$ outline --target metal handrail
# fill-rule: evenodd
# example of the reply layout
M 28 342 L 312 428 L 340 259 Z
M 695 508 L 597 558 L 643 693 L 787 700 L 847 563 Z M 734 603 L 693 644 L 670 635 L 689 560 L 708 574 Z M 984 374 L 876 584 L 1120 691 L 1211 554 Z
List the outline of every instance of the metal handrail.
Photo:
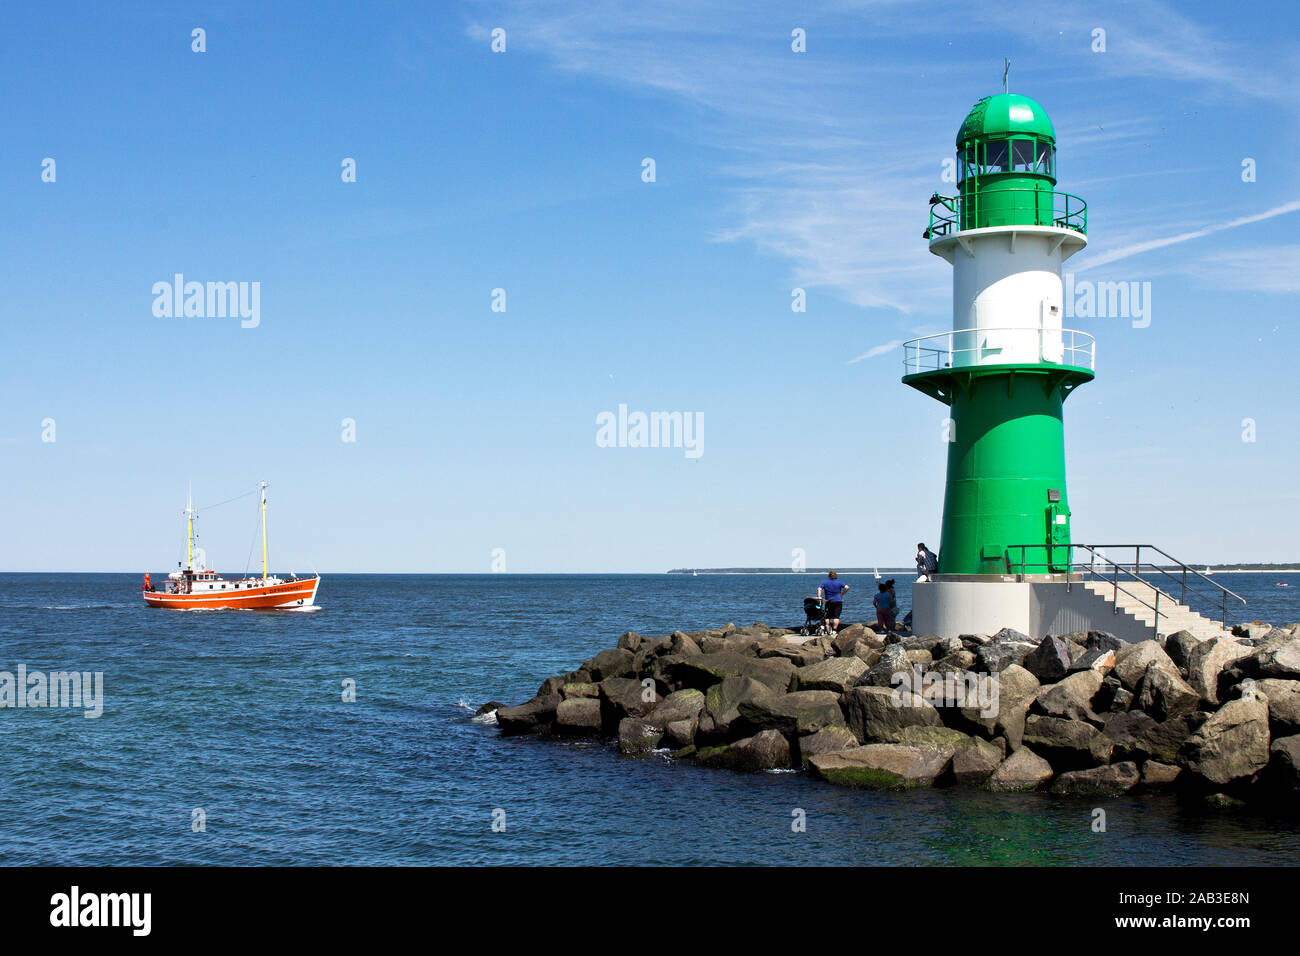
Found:
M 1189 607 L 1187 596 L 1189 592 L 1204 600 L 1214 602 L 1215 598 L 1188 584 L 1188 575 L 1198 578 L 1217 589 L 1221 626 L 1227 629 L 1227 610 L 1229 597 L 1245 606 L 1248 602 L 1244 598 L 1159 548 L 1148 544 L 1091 545 L 1072 543 L 1067 545 L 1038 544 L 1010 546 L 1008 550 L 1018 550 L 1021 556 L 1019 574 L 1023 577 L 1030 567 L 1041 567 L 1049 571 L 1061 562 L 1026 563 L 1026 552 L 1030 549 L 1070 548 L 1068 567 L 1075 567 L 1073 548 L 1081 548 L 1089 554 L 1087 575 L 1105 581 L 1105 565 L 1111 567 L 1111 583 L 1116 593 L 1123 593 L 1156 612 L 1156 626 L 1161 615 L 1158 606 L 1162 595 L 1169 601 Z M 1119 587 L 1118 580 L 1121 571 L 1128 577 L 1151 588 L 1155 595 L 1155 605 L 1151 604 L 1129 591 Z M 1157 572 L 1180 583 L 1180 597 L 1176 598 L 1143 576 L 1144 565 L 1151 572 Z M 1175 572 L 1150 561 L 1143 562 L 1141 556 L 1143 548 L 1168 560 L 1174 566 Z M 1127 550 L 1133 550 L 1133 562 L 1129 563 L 1115 560 L 1106 552 Z M 1008 556 L 1009 569 L 1014 568 Z M 1103 565 L 1099 570 L 1098 561 Z
M 977 189 L 965 196 L 944 197 L 937 194 L 931 197 L 930 222 L 924 236 L 927 240 L 944 237 L 969 228 L 979 228 L 970 221 L 978 223 L 980 197 L 990 200 L 998 200 L 996 210 L 1026 217 L 1026 221 L 1018 225 L 1051 226 L 1070 229 L 1086 236 L 1087 216 L 1087 204 L 1080 197 L 1060 191 L 1051 191 L 1052 207 L 1050 216 L 1044 215 L 1039 204 L 1042 197 L 1049 195 L 1048 191 L 1028 188 L 1008 189 L 986 189 Z M 1025 193 L 1032 197 L 1030 204 L 1017 202 Z M 1004 201 L 1009 195 L 1018 200 L 1007 208 Z
M 961 329 L 927 335 L 904 343 L 904 375 L 955 367 L 968 367 L 983 364 L 988 357 L 998 358 L 1008 342 L 992 347 L 977 340 L 975 347 L 955 348 L 955 336 L 995 332 L 1000 333 L 1023 333 L 1021 345 L 1028 345 L 1030 339 L 1037 339 L 1036 354 L 1046 363 L 1095 370 L 1096 341 L 1090 334 L 1077 330 L 1025 326 L 1021 327 L 990 327 Z M 1060 362 L 1044 358 L 1044 339 L 1049 336 L 1060 336 Z M 954 362 L 959 357 L 971 356 L 971 360 Z M 935 345 L 922 344 L 930 342 L 939 343 Z
M 1135 594 L 1119 585 L 1118 573 L 1121 569 L 1128 575 L 1140 583 L 1148 584 L 1141 577 L 1113 563 L 1114 572 L 1112 584 L 1114 595 L 1113 601 L 1114 607 L 1113 614 L 1119 614 L 1118 593 L 1123 593 L 1154 612 L 1153 623 L 1153 634 L 1158 634 L 1159 620 L 1161 613 L 1159 609 L 1159 598 L 1161 593 L 1158 589 L 1152 588 L 1155 592 L 1155 603 L 1151 604 Z M 1025 557 L 1025 551 L 1029 548 L 1041 548 L 1049 550 L 1050 560 L 1050 549 L 1061 548 L 1071 549 L 1070 560 L 1066 563 L 1067 568 L 1073 566 L 1073 555 L 1072 550 L 1075 545 L 1060 545 L 1034 544 L 1032 545 L 1017 545 L 1009 546 L 1008 551 L 1019 548 L 1021 555 L 1020 569 L 1018 573 L 1021 578 L 1027 576 Z M 1033 567 L 1044 567 L 1049 573 L 1053 567 L 1059 566 L 1059 562 L 1053 562 L 1049 561 L 1041 564 L 1035 563 Z M 1087 550 L 1089 546 L 1077 545 Z M 1071 583 L 1067 582 L 1067 591 Z M 1013 566 L 1008 558 L 1009 565 Z M 1164 614 L 1167 619 L 1169 614 Z

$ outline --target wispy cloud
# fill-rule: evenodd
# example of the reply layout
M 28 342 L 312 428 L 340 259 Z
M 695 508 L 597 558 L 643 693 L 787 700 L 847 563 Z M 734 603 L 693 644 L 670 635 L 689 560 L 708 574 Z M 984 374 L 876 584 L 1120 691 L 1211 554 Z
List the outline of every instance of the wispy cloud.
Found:
M 1242 291 L 1287 294 L 1300 293 L 1300 244 L 1262 246 L 1217 253 L 1201 257 L 1196 263 L 1196 271 L 1201 280 L 1212 284 L 1216 287 Z
M 866 352 L 848 361 L 846 364 L 854 364 L 861 361 L 877 357 L 895 351 L 904 344 L 904 340 L 898 339 L 873 347 Z
M 1076 271 L 1083 272 L 1107 264 L 1157 249 L 1197 239 L 1219 232 L 1262 221 L 1300 210 L 1300 201 L 1291 201 L 1256 214 L 1240 217 L 1221 223 L 1208 226 L 1171 236 L 1139 242 L 1117 248 L 1092 259 Z

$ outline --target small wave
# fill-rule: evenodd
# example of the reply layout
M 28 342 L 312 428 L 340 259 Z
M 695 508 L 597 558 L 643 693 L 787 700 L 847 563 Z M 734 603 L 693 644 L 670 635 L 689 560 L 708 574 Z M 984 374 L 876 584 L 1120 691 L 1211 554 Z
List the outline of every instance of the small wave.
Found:
M 495 727 L 498 723 L 495 709 L 484 714 L 475 716 L 471 718 L 472 721 Z
M 137 605 L 119 604 L 76 604 L 74 605 L 48 605 L 40 606 L 41 609 L 48 610 L 72 610 L 95 609 L 122 609 L 136 606 Z
M 791 774 L 801 772 L 796 768 L 770 768 L 763 771 L 770 774 Z

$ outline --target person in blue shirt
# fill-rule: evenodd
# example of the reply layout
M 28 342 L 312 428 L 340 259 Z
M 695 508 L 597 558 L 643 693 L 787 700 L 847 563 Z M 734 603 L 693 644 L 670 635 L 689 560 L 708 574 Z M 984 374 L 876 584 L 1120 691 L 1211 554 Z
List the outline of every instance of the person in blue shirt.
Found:
M 882 582 L 877 585 L 879 589 L 873 599 L 873 604 L 876 610 L 877 628 L 884 632 L 892 631 L 892 618 L 893 610 L 896 606 L 895 601 L 889 590 L 887 582 Z
M 819 587 L 817 597 L 826 601 L 826 617 L 833 630 L 838 631 L 843 604 L 843 596 L 849 589 L 849 585 L 839 581 L 836 571 L 829 571 L 828 576 Z

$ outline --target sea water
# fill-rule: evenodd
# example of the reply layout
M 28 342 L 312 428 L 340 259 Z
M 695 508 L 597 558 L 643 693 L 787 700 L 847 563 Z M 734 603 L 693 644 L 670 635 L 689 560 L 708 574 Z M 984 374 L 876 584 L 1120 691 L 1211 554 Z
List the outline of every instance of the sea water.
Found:
M 545 677 L 574 668 L 630 629 L 649 635 L 735 624 L 797 625 L 822 575 L 325 575 L 315 613 L 224 611 L 176 612 L 144 607 L 136 575 L 0 574 L 0 671 L 102 673 L 102 715 L 71 707 L 0 708 L 0 864 L 760 864 L 1293 864 L 1300 856 L 1300 817 L 1258 812 L 1205 813 L 1163 795 L 1067 799 L 1044 794 L 998 795 L 960 788 L 885 794 L 836 788 L 796 772 L 743 775 L 674 762 L 665 755 L 624 759 L 610 743 L 506 738 L 471 712 L 487 700 L 522 703 Z M 1234 620 L 1300 621 L 1300 575 L 1242 574 L 1216 578 L 1251 601 Z M 847 575 L 846 620 L 871 619 L 872 576 Z M 892 573 L 903 610 L 909 608 L 911 573 Z M 1094 808 L 1106 810 L 1104 833 L 1094 829 Z

